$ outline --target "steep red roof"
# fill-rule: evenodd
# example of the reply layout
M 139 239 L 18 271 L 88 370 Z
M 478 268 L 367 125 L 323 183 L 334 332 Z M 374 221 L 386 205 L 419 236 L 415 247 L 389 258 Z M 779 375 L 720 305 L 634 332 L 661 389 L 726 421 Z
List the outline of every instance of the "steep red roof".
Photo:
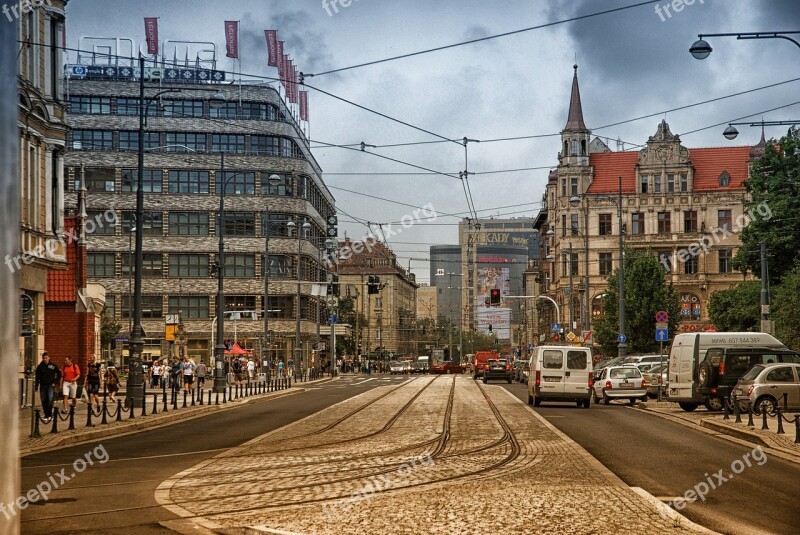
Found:
M 76 302 L 76 297 L 77 285 L 76 281 L 77 273 L 77 261 L 76 244 L 67 242 L 66 247 L 68 268 L 65 270 L 50 270 L 47 274 L 47 290 L 45 297 L 45 302 Z M 70 232 L 77 224 L 76 218 L 65 218 L 64 223 L 65 236 L 73 235 Z
M 741 146 L 739 147 L 722 147 L 689 149 L 689 157 L 695 169 L 694 174 L 694 191 L 703 191 L 723 189 L 744 189 L 742 182 L 748 178 L 748 160 L 750 156 L 750 147 Z M 721 188 L 719 184 L 719 176 L 726 170 L 730 176 L 729 188 Z
M 636 194 L 636 168 L 639 154 L 637 150 L 628 152 L 606 152 L 590 154 L 590 165 L 594 167 L 593 181 L 588 190 L 588 194 L 602 194 L 619 193 L 619 176 L 622 176 L 622 184 L 623 194 Z

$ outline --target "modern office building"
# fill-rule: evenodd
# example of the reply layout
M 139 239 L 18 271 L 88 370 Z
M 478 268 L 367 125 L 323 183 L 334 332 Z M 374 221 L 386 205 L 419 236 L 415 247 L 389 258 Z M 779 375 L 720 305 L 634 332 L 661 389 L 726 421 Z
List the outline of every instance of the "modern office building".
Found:
M 461 296 L 462 277 L 461 264 L 461 247 L 457 245 L 432 245 L 430 249 L 430 285 L 436 288 L 436 316 L 445 316 L 455 325 L 461 325 L 463 315 Z
M 335 214 L 334 199 L 322 179 L 322 173 L 299 122 L 274 86 L 260 82 L 229 81 L 213 62 L 174 70 L 167 64 L 148 64 L 145 74 L 146 112 L 144 170 L 145 211 L 143 221 L 135 221 L 140 77 L 133 61 L 113 56 L 85 56 L 67 67 L 66 100 L 69 104 L 68 122 L 71 128 L 65 160 L 67 175 L 67 203 L 75 204 L 76 188 L 85 183 L 89 232 L 87 260 L 89 282 L 106 288 L 107 310 L 122 326 L 121 343 L 131 334 L 135 230 L 138 224 L 144 231 L 142 313 L 145 336 L 144 358 L 182 352 L 207 361 L 213 353 L 218 269 L 224 269 L 224 337 L 259 355 L 268 339 L 271 359 L 288 359 L 295 349 L 298 300 L 300 312 L 300 343 L 306 363 L 317 338 L 321 298 L 312 296 L 312 284 L 326 279 L 322 260 L 327 216 Z M 224 267 L 216 264 L 220 231 L 224 234 Z M 225 102 L 211 103 L 209 96 L 221 92 Z M 219 222 L 220 197 L 224 202 L 224 218 Z M 174 346 L 176 329 L 179 333 L 178 347 Z M 267 285 L 269 301 L 264 300 Z

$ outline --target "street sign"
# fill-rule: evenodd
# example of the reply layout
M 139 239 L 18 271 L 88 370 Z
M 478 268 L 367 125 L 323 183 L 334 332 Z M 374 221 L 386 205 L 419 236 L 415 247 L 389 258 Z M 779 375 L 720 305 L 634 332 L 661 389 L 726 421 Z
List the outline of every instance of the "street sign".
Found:
M 656 322 L 661 323 L 667 323 L 668 321 L 669 315 L 668 317 L 668 312 L 664 311 L 658 311 L 655 316 Z
M 627 341 L 627 336 L 625 335 L 620 334 L 617 339 L 618 343 L 626 343 Z
M 669 333 L 668 329 L 656 329 L 655 334 L 655 340 L 659 342 L 665 342 L 669 340 Z
M 568 340 L 573 341 L 577 338 L 577 335 L 570 331 L 566 336 Z
M 331 314 L 330 318 L 330 322 L 331 324 L 335 324 L 338 322 L 338 318 L 337 314 Z
M 559 323 L 552 323 L 550 328 L 551 332 L 557 333 L 555 332 L 560 332 L 561 328 L 561 324 Z
M 664 322 L 665 323 L 656 323 L 656 329 L 667 329 L 669 328 L 668 323 Z
M 331 296 L 327 297 L 326 302 L 329 307 L 337 307 L 338 305 L 338 297 L 334 296 Z

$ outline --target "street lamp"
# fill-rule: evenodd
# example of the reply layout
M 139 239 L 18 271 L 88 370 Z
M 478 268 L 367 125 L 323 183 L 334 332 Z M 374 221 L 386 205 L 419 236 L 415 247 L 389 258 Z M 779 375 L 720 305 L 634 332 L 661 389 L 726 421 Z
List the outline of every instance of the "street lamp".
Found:
M 269 247 L 270 227 L 272 223 L 269 218 L 269 209 L 267 208 L 264 213 L 266 223 L 263 225 L 265 238 L 264 271 L 264 292 L 263 303 L 264 341 L 262 349 L 262 364 L 265 369 L 269 366 L 270 358 L 269 312 L 269 277 L 271 267 L 269 257 Z M 271 174 L 268 178 L 268 186 L 276 186 L 280 184 L 283 178 L 276 174 Z
M 738 136 L 739 132 L 734 125 L 747 125 L 752 127 L 759 126 L 763 127 L 768 126 L 796 125 L 800 124 L 800 120 L 789 120 L 785 121 L 766 121 L 744 122 L 735 122 L 729 123 L 723 133 L 724 137 L 729 140 L 733 140 Z
M 757 32 L 698 34 L 698 40 L 693 43 L 689 50 L 692 56 L 698 60 L 702 60 L 708 57 L 713 50 L 709 43 L 702 38 L 705 37 L 735 37 L 740 40 L 751 39 L 761 39 L 776 38 L 785 39 L 800 47 L 800 42 L 787 36 L 794 34 L 800 34 L 800 31 L 788 31 L 784 32 Z
M 616 204 L 618 213 L 619 239 L 619 323 L 618 350 L 618 356 L 625 357 L 627 353 L 627 346 L 625 332 L 625 294 L 624 271 L 624 240 L 622 210 L 623 206 L 622 195 L 622 177 L 618 176 L 618 195 L 616 199 L 612 196 L 606 196 L 596 197 L 609 200 Z M 588 204 L 584 205 L 585 225 L 585 251 L 587 262 L 587 279 L 586 283 L 587 303 L 587 314 L 589 314 L 588 305 L 589 301 L 588 297 L 589 291 L 588 268 Z M 579 206 L 583 200 L 588 200 L 585 193 L 583 196 L 572 196 L 569 200 L 570 205 L 574 207 Z
M 302 350 L 300 338 L 301 334 L 301 246 L 302 248 L 301 234 L 298 229 L 297 235 L 298 243 L 298 251 L 296 267 L 297 275 L 297 291 L 296 314 L 296 329 L 294 353 L 295 357 L 295 371 L 299 365 L 302 374 Z M 290 221 L 286 224 L 290 234 L 297 226 L 294 221 Z M 306 220 L 301 227 L 306 234 L 311 227 L 311 224 Z

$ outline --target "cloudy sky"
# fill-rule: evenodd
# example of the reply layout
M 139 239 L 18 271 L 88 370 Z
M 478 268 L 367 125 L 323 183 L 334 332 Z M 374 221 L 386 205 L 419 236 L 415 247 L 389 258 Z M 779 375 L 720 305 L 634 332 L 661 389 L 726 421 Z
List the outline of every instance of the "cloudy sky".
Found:
M 78 48 L 80 36 L 128 37 L 145 47 L 143 17 L 159 17 L 160 39 L 216 42 L 221 55 L 219 68 L 232 70 L 232 60 L 225 58 L 223 20 L 240 20 L 242 72 L 260 76 L 277 76 L 275 67 L 267 67 L 264 29 L 275 29 L 301 71 L 319 75 L 307 78 L 310 104 L 309 132 L 316 157 L 339 210 L 340 236 L 361 237 L 368 231 L 365 222 L 391 224 L 396 231 L 402 217 L 431 204 L 439 214 L 435 221 L 421 222 L 387 239 L 404 267 L 411 266 L 419 282 L 428 282 L 428 246 L 457 242 L 457 222 L 469 213 L 466 198 L 459 178 L 427 172 L 401 162 L 456 176 L 466 168 L 464 147 L 441 138 L 480 140 L 468 144 L 469 185 L 479 217 L 518 217 L 538 214 L 549 168 L 556 166 L 560 132 L 566 121 L 573 64 L 577 61 L 585 121 L 595 135 L 607 137 L 611 150 L 629 150 L 646 141 L 663 117 L 689 148 L 756 144 L 760 130 L 740 126 L 741 136 L 731 143 L 722 137 L 723 123 L 749 116 L 754 120 L 800 119 L 800 48 L 782 39 L 738 41 L 734 38 L 707 38 L 714 51 L 704 62 L 693 59 L 687 50 L 699 33 L 800 30 L 800 0 L 685 0 L 679 13 L 664 7 L 673 2 L 630 0 L 405 0 L 354 0 L 346 7 L 324 9 L 321 0 L 124 0 L 70 0 L 68 7 L 68 47 Z M 545 26 L 475 43 L 356 68 L 360 64 L 538 26 Z M 668 110 L 790 80 L 795 81 L 678 111 Z M 326 146 L 363 143 L 380 146 L 363 152 Z M 786 128 L 773 127 L 766 136 L 780 137 Z M 591 17 L 584 16 L 641 3 L 637 6 Z M 518 140 L 488 141 L 524 136 L 539 136 Z M 381 145 L 434 142 L 391 147 Z M 403 122 L 393 121 L 354 104 Z

